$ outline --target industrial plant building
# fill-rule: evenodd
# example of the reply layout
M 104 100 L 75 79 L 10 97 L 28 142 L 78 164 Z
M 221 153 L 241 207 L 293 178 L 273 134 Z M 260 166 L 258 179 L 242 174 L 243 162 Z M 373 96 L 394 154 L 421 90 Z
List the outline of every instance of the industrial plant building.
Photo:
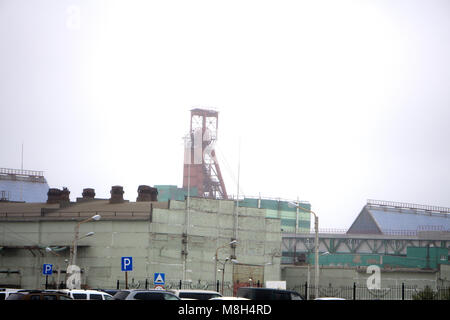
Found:
M 42 171 L 26 170 L 18 169 L 0 168 L 0 200 L 7 201 L 41 202 L 45 202 L 47 198 L 47 194 L 49 187 Z
M 215 256 L 217 251 L 218 263 L 225 269 L 224 280 L 228 282 L 248 283 L 250 278 L 252 282 L 262 284 L 267 280 L 280 280 L 281 236 L 280 219 L 269 215 L 265 209 L 248 207 L 236 208 L 235 201 L 198 198 L 181 201 L 172 200 L 165 202 L 152 201 L 151 197 L 138 197 L 136 203 L 122 199 L 123 191 L 118 185 L 111 188 L 111 199 L 93 199 L 88 191 L 75 202 L 71 202 L 55 189 L 50 189 L 48 201 L 43 203 L 0 202 L 0 268 L 0 286 L 43 287 L 42 265 L 46 263 L 55 265 L 60 272 L 51 276 L 51 283 L 59 283 L 65 279 L 65 272 L 74 238 L 74 229 L 78 222 L 95 215 L 101 215 L 101 220 L 82 224 L 79 233 L 80 237 L 91 232 L 95 234 L 77 242 L 78 252 L 77 264 L 82 270 L 82 284 L 91 287 L 111 288 L 124 279 L 124 274 L 121 270 L 121 256 L 133 257 L 133 270 L 127 276 L 137 282 L 152 278 L 154 273 L 165 273 L 167 281 L 185 281 L 211 283 L 222 276 L 217 274 Z M 236 238 L 238 243 L 229 244 Z M 154 190 L 149 187 L 140 190 Z
M 93 288 L 113 288 L 120 285 L 123 289 L 125 278 L 136 287 L 152 281 L 154 273 L 165 273 L 166 286 L 195 283 L 199 288 L 216 289 L 217 280 L 233 289 L 247 285 L 263 285 L 267 281 L 286 281 L 286 287 L 293 289 L 315 280 L 311 271 L 314 266 L 315 235 L 311 228 L 311 204 L 306 201 L 296 201 L 297 206 L 291 207 L 288 200 L 273 198 L 242 196 L 231 197 L 227 192 L 214 148 L 218 127 L 218 111 L 193 108 L 190 120 L 190 133 L 186 136 L 182 187 L 171 185 L 139 186 L 135 201 L 123 199 L 123 186 L 112 186 L 109 199 L 98 199 L 93 188 L 84 189 L 82 195 L 71 202 L 69 189 L 49 188 L 41 171 L 0 169 L 0 287 L 15 287 L 34 288 L 43 287 L 45 278 L 42 273 L 44 264 L 53 264 L 55 272 L 45 280 L 56 286 L 65 283 L 67 266 L 76 258 L 76 263 L 81 269 L 81 286 Z M 387 287 L 405 282 L 416 287 L 450 285 L 450 208 L 384 201 L 368 200 L 349 229 L 342 232 L 318 231 L 320 287 L 332 287 L 354 284 L 365 284 L 370 275 L 366 272 L 370 266 L 378 266 L 382 274 L 381 286 Z M 121 266 L 121 257 L 133 257 L 133 269 L 124 275 Z

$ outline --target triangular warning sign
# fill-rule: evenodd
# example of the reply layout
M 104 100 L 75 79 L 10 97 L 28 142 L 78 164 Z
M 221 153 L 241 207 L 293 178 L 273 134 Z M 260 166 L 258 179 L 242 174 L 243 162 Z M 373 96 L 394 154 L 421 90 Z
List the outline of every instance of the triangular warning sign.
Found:
M 155 284 L 161 283 L 162 285 L 164 282 L 164 280 L 161 274 L 160 273 L 158 274 L 157 275 L 154 281 Z

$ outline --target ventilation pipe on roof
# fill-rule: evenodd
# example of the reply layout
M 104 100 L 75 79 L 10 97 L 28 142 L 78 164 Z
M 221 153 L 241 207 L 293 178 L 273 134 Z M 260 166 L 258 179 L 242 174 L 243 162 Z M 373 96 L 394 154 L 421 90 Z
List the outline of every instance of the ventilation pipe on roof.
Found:
M 83 199 L 88 200 L 93 200 L 95 197 L 95 189 L 91 188 L 84 188 L 82 194 Z
M 62 206 L 66 206 L 70 204 L 70 197 L 69 199 L 70 191 L 65 187 L 61 190 L 57 188 L 50 188 L 47 193 L 48 198 L 47 201 L 48 204 L 59 204 Z
M 137 202 L 148 201 L 157 201 L 158 190 L 149 186 L 145 185 L 140 185 L 138 188 L 138 196 L 136 200 Z
M 123 195 L 124 194 L 123 187 L 121 186 L 112 186 L 110 193 L 111 193 L 110 203 L 122 203 L 124 202 Z
M 47 193 L 48 197 L 47 202 L 49 204 L 55 204 L 59 203 L 61 196 L 61 190 L 56 188 L 50 188 Z

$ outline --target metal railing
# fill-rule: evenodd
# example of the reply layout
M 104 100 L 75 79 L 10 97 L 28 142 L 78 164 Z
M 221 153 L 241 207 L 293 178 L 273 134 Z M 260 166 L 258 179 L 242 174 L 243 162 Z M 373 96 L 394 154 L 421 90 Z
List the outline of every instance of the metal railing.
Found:
M 0 218 L 34 218 L 38 217 L 59 218 L 83 218 L 91 216 L 94 214 L 99 214 L 104 218 L 116 217 L 120 218 L 127 217 L 136 217 L 141 218 L 150 216 L 150 210 L 146 211 L 81 211 L 74 212 L 64 211 L 57 211 L 60 209 L 50 210 L 39 211 L 29 212 L 0 212 Z
M 4 168 L 0 168 L 0 174 L 23 175 L 21 176 L 33 176 L 42 177 L 43 175 L 43 171 L 28 170 L 16 169 Z
M 386 287 L 382 287 L 378 289 L 370 289 L 365 285 L 353 283 L 353 285 L 336 287 L 328 286 L 319 286 L 319 297 L 329 297 L 342 298 L 348 300 L 450 300 L 450 287 L 440 287 L 432 288 L 426 285 L 424 288 L 420 288 L 416 285 L 408 285 L 404 283 L 394 286 Z M 309 299 L 315 299 L 314 295 L 315 287 L 306 282 L 305 284 L 291 288 L 291 289 L 296 291 L 306 298 L 309 292 Z
M 407 203 L 379 200 L 368 199 L 367 202 L 368 205 L 372 205 L 388 207 L 397 208 L 414 209 L 418 210 L 431 211 L 443 213 L 450 213 L 450 208 L 437 206 L 425 205 Z

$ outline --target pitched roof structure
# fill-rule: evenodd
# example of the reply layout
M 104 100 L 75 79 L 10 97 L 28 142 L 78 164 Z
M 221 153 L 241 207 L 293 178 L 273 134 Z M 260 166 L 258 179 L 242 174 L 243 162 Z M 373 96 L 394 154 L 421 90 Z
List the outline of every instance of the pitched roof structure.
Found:
M 450 232 L 450 208 L 418 205 L 402 203 L 373 200 L 369 200 L 346 233 L 351 234 L 370 234 L 413 235 L 419 232 Z

